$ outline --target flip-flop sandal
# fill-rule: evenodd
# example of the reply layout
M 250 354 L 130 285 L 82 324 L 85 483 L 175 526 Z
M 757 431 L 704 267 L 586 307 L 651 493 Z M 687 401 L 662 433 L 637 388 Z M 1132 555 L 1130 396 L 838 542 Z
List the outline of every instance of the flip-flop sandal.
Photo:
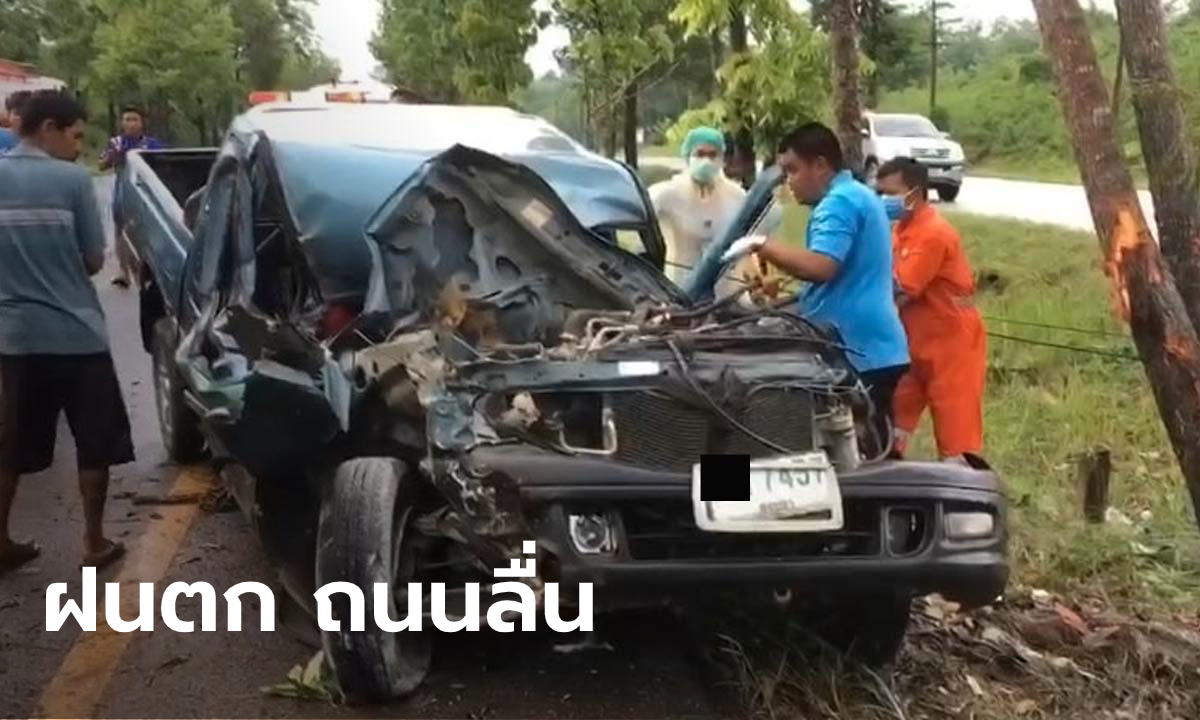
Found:
M 36 543 L 13 543 L 0 557 L 0 576 L 16 569 L 30 562 L 40 555 L 41 549 Z
M 122 557 L 126 551 L 124 545 L 118 542 L 110 541 L 107 548 L 99 553 L 92 554 L 85 556 L 81 563 L 81 567 L 95 567 L 98 571 L 103 569 Z

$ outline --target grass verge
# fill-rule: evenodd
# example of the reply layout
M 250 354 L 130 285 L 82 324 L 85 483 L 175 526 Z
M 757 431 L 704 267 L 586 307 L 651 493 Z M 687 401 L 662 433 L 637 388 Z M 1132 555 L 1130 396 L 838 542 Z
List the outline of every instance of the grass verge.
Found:
M 936 598 L 918 600 L 900 661 L 888 669 L 870 670 L 831 652 L 793 624 L 781 629 L 756 615 L 747 621 L 725 614 L 707 641 L 713 661 L 742 701 L 746 717 L 845 720 L 1025 720 L 1034 718 L 1175 720 L 1200 716 L 1200 625 L 1195 598 L 1200 596 L 1200 541 L 1184 486 L 1139 361 L 1114 357 L 1133 353 L 1132 341 L 1114 316 L 1095 238 L 1086 232 L 946 212 L 960 232 L 979 281 L 979 302 L 990 332 L 1009 338 L 989 337 L 989 375 L 985 401 L 986 457 L 1003 476 L 1010 505 L 1010 544 L 1013 578 L 1004 603 L 967 614 Z M 1077 454 L 1098 446 L 1110 448 L 1114 462 L 1110 521 L 1097 526 L 1084 522 L 1074 463 Z M 915 441 L 914 457 L 935 457 L 928 416 Z M 787 220 L 788 235 L 802 237 L 804 213 L 791 208 Z M 1072 346 L 1073 350 L 1032 343 Z
M 1126 613 L 1160 617 L 1183 611 L 1193 612 L 1200 587 L 1200 544 L 1190 504 L 1142 368 L 1137 360 L 1059 349 L 994 336 L 989 338 L 989 378 L 985 403 L 986 454 L 1006 480 L 1012 510 L 1014 578 L 1021 584 L 1097 599 Z M 1059 344 L 1116 355 L 1133 355 L 1133 343 L 1114 315 L 1096 241 L 1090 234 L 1051 227 L 948 213 L 963 237 L 966 250 L 980 280 L 980 305 L 991 333 L 1034 342 Z M 1083 521 L 1074 460 L 1078 454 L 1098 446 L 1110 448 L 1113 457 L 1112 498 L 1114 521 L 1092 526 Z M 918 448 L 931 455 L 928 421 L 919 438 Z M 1083 332 L 1030 325 L 1026 323 L 1073 328 Z
M 999 159 L 993 159 L 968 167 L 968 175 L 1023 181 L 1077 185 L 1081 184 L 1078 167 L 1072 157 L 1022 161 Z M 1144 167 L 1138 165 L 1130 168 L 1136 185 L 1140 189 L 1148 189 L 1148 178 Z

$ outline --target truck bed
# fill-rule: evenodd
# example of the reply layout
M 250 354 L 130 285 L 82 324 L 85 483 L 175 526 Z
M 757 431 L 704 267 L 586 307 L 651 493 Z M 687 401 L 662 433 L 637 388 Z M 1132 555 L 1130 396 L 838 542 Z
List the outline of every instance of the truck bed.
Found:
M 170 312 L 174 312 L 181 293 L 185 260 L 192 243 L 192 227 L 210 171 L 218 153 L 216 147 L 172 150 L 130 152 L 127 169 L 121 180 L 120 199 L 126 234 Z

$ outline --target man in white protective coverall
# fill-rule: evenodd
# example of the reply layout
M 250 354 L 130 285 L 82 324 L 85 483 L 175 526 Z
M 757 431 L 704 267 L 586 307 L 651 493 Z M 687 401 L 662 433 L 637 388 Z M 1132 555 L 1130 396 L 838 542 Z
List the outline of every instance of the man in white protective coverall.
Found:
M 746 196 L 746 190 L 724 175 L 725 136 L 713 127 L 697 127 L 686 136 L 681 151 L 687 163 L 686 169 L 669 179 L 651 186 L 649 193 L 667 244 L 665 274 L 677 284 L 682 282 L 699 261 L 708 245 L 721 235 L 737 214 Z M 738 278 L 757 288 L 770 285 L 764 272 L 751 257 L 746 259 L 726 275 L 716 289 L 719 296 L 733 292 L 744 286 Z M 771 213 L 765 222 L 772 225 L 780 221 L 778 211 Z

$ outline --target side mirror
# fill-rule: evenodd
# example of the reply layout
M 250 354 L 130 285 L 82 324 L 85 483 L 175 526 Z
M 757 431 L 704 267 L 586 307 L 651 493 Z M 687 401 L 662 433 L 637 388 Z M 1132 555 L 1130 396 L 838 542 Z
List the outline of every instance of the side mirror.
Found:
M 949 132 L 948 132 L 943 131 L 939 133 L 942 138 L 945 139 L 950 139 L 951 136 Z
M 870 130 L 866 127 L 862 127 L 860 130 L 860 134 L 865 138 L 870 138 Z

